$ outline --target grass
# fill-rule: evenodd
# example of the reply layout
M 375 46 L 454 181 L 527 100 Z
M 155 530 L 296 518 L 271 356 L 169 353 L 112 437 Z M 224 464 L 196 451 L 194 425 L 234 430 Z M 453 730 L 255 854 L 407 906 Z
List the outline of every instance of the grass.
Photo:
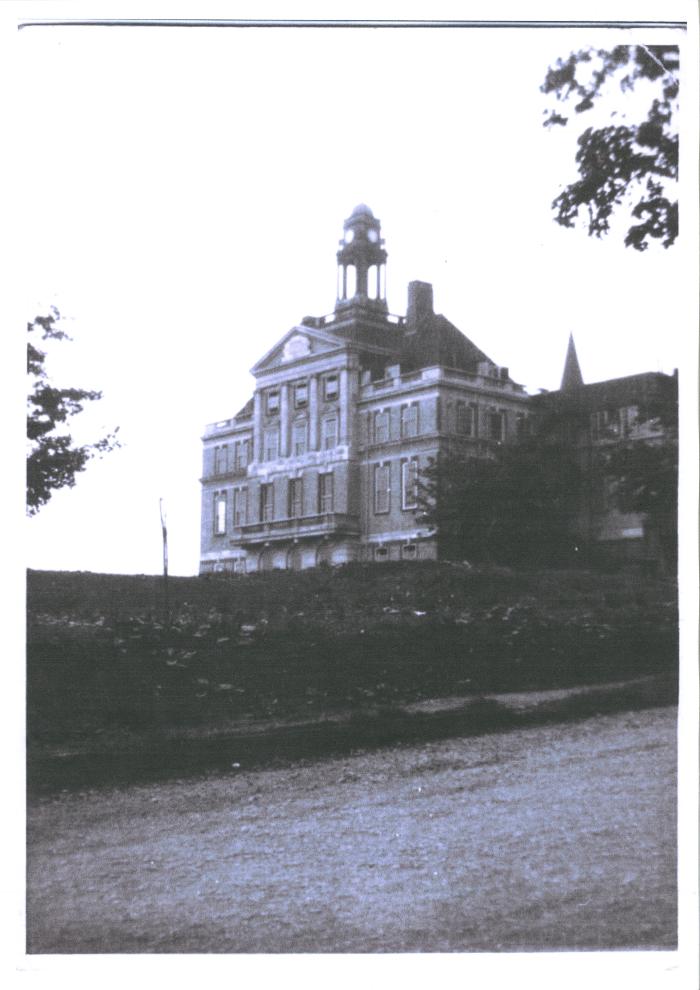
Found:
M 31 745 L 125 731 L 163 731 L 174 726 L 211 725 L 254 718 L 308 718 L 345 710 L 379 710 L 430 697 L 551 688 L 675 671 L 677 663 L 676 585 L 626 574 L 477 569 L 434 563 L 404 563 L 208 579 L 175 577 L 170 579 L 170 616 L 165 615 L 162 580 L 156 577 L 30 571 L 28 575 L 28 720 Z

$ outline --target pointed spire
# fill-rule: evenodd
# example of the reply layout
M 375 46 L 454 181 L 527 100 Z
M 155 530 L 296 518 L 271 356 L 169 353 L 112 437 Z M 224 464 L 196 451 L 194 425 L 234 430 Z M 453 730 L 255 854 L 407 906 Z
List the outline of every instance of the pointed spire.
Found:
M 573 335 L 574 334 L 570 333 L 564 369 L 560 387 L 561 390 L 567 390 L 584 385 L 582 375 L 577 356 Z

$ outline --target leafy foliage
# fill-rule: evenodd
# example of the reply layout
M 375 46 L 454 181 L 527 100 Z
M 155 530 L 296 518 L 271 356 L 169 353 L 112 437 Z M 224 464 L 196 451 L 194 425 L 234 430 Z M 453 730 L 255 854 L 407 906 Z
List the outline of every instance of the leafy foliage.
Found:
M 68 335 L 57 327 L 61 315 L 53 307 L 47 316 L 38 316 L 28 325 L 27 368 L 30 381 L 28 399 L 27 422 L 28 452 L 27 457 L 27 513 L 33 516 L 47 503 L 55 489 L 74 486 L 76 475 L 85 468 L 89 460 L 119 446 L 115 432 L 91 444 L 76 446 L 66 428 L 69 420 L 83 410 L 84 404 L 101 398 L 101 392 L 75 388 L 57 388 L 49 382 L 45 366 L 47 353 L 37 346 L 36 340 L 69 340 Z
M 566 227 L 573 227 L 582 208 L 588 209 L 588 235 L 601 236 L 608 232 L 612 213 L 626 199 L 635 200 L 630 215 L 641 222 L 630 226 L 624 243 L 640 251 L 646 250 L 650 239 L 660 240 L 668 248 L 678 236 L 678 204 L 671 192 L 678 178 L 678 132 L 675 120 L 678 108 L 679 83 L 677 74 L 679 55 L 677 46 L 621 46 L 608 51 L 590 48 L 573 53 L 549 69 L 541 90 L 546 94 L 554 94 L 560 104 L 575 98 L 574 113 L 580 114 L 593 109 L 609 79 L 618 78 L 622 93 L 632 91 L 642 81 L 654 84 L 658 94 L 652 101 L 645 119 L 636 124 L 622 124 L 586 129 L 579 138 L 576 159 L 580 179 L 566 187 L 552 203 L 557 222 Z M 544 126 L 566 125 L 569 119 L 556 110 L 550 110 Z
M 677 416 L 677 403 L 670 395 L 639 414 L 638 422 L 662 430 L 658 437 L 650 440 L 634 440 L 618 445 L 608 453 L 605 468 L 613 483 L 613 499 L 621 511 L 645 514 L 647 531 L 658 543 L 665 565 L 675 565 L 677 553 L 678 435 Z
M 419 500 L 421 521 L 435 527 L 441 554 L 446 558 L 505 563 L 560 564 L 570 558 L 573 548 L 569 527 L 576 510 L 575 494 L 579 488 L 579 470 L 568 452 L 561 445 L 534 440 L 499 447 L 489 459 L 450 453 L 436 459 L 423 475 Z

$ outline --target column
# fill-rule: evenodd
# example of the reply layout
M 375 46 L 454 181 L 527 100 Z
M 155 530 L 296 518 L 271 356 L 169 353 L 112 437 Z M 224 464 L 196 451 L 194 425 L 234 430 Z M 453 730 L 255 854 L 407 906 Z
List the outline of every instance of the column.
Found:
M 280 388 L 280 457 L 284 458 L 288 456 L 289 450 L 289 384 L 283 384 Z
M 308 442 L 310 451 L 317 450 L 318 446 L 318 377 L 315 375 L 310 377 L 309 384 L 309 431 Z
M 253 439 L 253 460 L 258 464 L 262 459 L 262 393 L 257 389 L 254 395 Z
M 344 444 L 348 442 L 348 373 L 346 368 L 340 369 L 339 380 L 339 443 Z

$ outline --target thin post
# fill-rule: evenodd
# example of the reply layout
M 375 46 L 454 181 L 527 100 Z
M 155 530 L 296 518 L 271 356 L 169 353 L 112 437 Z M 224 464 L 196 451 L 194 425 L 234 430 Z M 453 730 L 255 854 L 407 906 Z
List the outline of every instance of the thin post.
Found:
M 168 583 L 168 555 L 167 532 L 167 520 L 162 497 L 159 501 L 161 525 L 162 529 L 163 553 L 163 578 L 166 627 L 169 627 L 170 619 L 169 590 Z

